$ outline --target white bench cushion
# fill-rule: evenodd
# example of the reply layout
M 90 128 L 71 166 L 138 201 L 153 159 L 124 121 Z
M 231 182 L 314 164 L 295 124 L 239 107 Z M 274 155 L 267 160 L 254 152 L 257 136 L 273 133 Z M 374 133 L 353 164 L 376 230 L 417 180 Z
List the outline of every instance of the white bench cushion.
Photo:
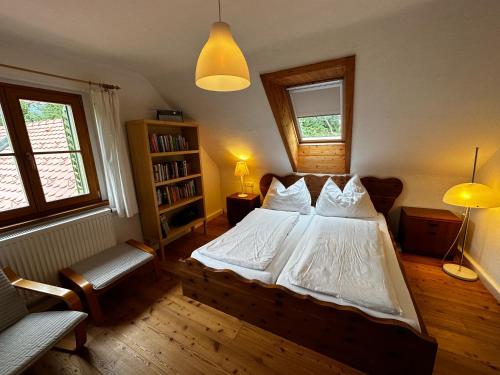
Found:
M 107 249 L 91 257 L 81 261 L 71 266 L 72 269 L 81 275 L 92 284 L 94 289 L 101 289 L 106 287 L 130 272 L 150 261 L 155 257 L 151 254 L 124 243 L 115 246 Z
M 86 318 L 87 314 L 77 311 L 49 311 L 47 312 L 35 313 L 29 314 L 2 332 L 0 334 L 0 374 L 4 375 L 9 374 L 18 374 L 23 371 L 50 349 L 61 339 L 67 335 L 75 326 Z

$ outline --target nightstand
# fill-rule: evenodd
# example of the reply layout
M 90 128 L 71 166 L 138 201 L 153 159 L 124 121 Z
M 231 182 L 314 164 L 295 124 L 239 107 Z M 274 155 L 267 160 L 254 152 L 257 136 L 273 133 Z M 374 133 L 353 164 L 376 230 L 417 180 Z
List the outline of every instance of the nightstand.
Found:
M 442 258 L 451 245 L 457 235 L 461 225 L 462 219 L 453 213 L 447 210 L 433 209 L 413 207 L 402 207 L 401 212 L 399 228 L 399 240 L 403 251 L 420 255 Z
M 234 226 L 237 222 L 241 221 L 244 217 L 254 209 L 260 207 L 260 195 L 256 194 L 250 194 L 246 197 L 238 197 L 238 193 L 236 193 L 231 195 L 226 198 L 227 210 L 227 214 L 228 220 L 231 226 Z

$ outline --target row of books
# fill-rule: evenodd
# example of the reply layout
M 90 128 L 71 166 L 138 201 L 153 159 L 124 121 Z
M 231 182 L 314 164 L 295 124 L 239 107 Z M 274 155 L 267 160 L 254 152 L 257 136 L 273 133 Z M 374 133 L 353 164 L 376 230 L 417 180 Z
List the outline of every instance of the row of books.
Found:
M 182 199 L 189 198 L 196 196 L 197 194 L 195 183 L 192 179 L 191 181 L 170 186 L 164 186 L 156 189 L 157 195 L 157 201 L 158 205 L 173 204 Z
M 162 234 L 162 238 L 167 238 L 168 232 L 169 234 L 170 228 L 167 220 L 167 216 L 165 215 L 161 215 L 160 217 L 160 221 Z
M 181 161 L 170 161 L 158 164 L 153 164 L 153 169 L 154 181 L 157 182 L 165 181 L 171 179 L 188 176 L 189 174 L 189 165 L 185 159 Z
M 150 134 L 149 138 L 150 140 L 150 150 L 152 153 L 159 152 L 185 151 L 189 150 L 189 145 L 187 141 L 183 136 L 179 135 L 169 135 L 171 134 L 164 135 Z

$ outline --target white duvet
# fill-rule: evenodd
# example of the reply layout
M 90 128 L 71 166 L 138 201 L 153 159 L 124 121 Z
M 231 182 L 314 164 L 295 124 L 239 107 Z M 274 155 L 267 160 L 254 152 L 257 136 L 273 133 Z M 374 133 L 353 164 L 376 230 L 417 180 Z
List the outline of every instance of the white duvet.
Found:
M 200 253 L 210 258 L 244 267 L 259 270 L 265 270 L 275 256 L 279 248 L 289 233 L 298 221 L 300 214 L 296 212 L 292 212 L 278 211 L 258 208 L 254 210 L 244 218 L 241 222 L 205 247 L 199 250 Z
M 388 276 L 381 235 L 377 222 L 364 220 L 332 217 L 315 216 L 312 221 L 308 232 L 298 245 L 295 251 L 299 251 L 301 255 L 291 269 L 288 276 L 289 282 L 294 285 L 333 296 L 363 307 L 386 313 L 400 315 L 401 309 L 392 285 Z

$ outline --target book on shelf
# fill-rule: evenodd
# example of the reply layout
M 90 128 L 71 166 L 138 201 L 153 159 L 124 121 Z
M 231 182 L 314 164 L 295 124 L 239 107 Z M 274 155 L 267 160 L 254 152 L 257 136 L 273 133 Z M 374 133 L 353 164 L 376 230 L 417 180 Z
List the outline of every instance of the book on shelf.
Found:
M 182 177 L 188 176 L 190 171 L 189 164 L 185 159 L 181 161 L 170 161 L 162 163 L 153 164 L 153 174 L 155 182 L 160 182 Z
M 195 197 L 197 193 L 195 182 L 192 180 L 190 181 L 170 186 L 163 186 L 156 189 L 157 199 L 158 205 L 170 205 L 175 203 L 178 201 L 183 199 Z
M 161 215 L 160 218 L 161 229 L 163 238 L 165 238 L 167 237 L 170 230 L 166 215 Z
M 189 144 L 185 138 L 181 135 L 172 135 L 168 134 L 164 135 L 158 135 L 154 133 L 149 135 L 150 151 L 153 153 L 164 152 L 185 151 L 189 151 Z

